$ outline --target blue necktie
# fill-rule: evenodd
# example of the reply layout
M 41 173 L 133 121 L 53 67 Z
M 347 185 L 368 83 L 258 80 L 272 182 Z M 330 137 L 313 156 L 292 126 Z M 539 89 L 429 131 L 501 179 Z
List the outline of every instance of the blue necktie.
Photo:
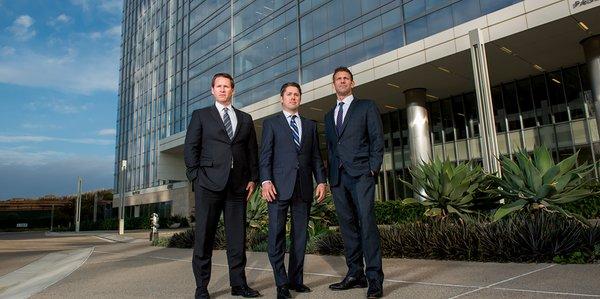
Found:
M 292 115 L 291 117 L 290 126 L 292 129 L 292 136 L 297 149 L 298 150 L 300 150 L 300 143 L 299 130 L 295 121 L 296 115 Z
M 233 138 L 233 130 L 231 121 L 230 117 L 228 113 L 228 108 L 226 107 L 222 109 L 224 113 L 223 116 L 223 120 L 226 131 L 231 141 Z
M 338 112 L 336 118 L 336 131 L 338 135 L 338 137 L 341 133 L 343 122 L 343 108 L 344 102 L 340 102 L 338 105 L 339 107 Z

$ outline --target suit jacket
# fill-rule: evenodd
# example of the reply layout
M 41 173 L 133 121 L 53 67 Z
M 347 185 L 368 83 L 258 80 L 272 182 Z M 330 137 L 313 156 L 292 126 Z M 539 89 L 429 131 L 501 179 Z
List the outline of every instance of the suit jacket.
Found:
M 233 191 L 243 193 L 249 181 L 258 181 L 258 160 L 257 155 L 258 149 L 253 121 L 250 115 L 237 109 L 233 108 L 237 118 L 237 124 L 234 137 L 231 141 L 228 135 L 219 112 L 215 106 L 211 106 L 194 111 L 186 133 L 184 153 L 186 168 L 186 175 L 193 183 L 196 179 L 200 186 L 213 191 L 220 191 L 224 189 L 231 177 Z
M 334 115 L 335 106 L 325 115 L 325 127 L 328 149 L 329 161 L 328 165 L 329 173 L 329 181 L 330 185 L 335 186 L 339 183 L 340 165 L 352 176 L 357 177 L 363 175 L 370 175 L 371 171 L 377 173 L 380 169 L 383 158 L 383 149 L 384 145 L 383 138 L 382 122 L 378 108 L 373 101 L 354 98 L 350 105 L 346 114 L 340 134 L 338 135 L 335 128 Z
M 298 180 L 302 199 L 307 202 L 311 202 L 314 187 L 313 182 L 313 175 L 316 183 L 326 183 L 326 177 L 319 146 L 317 128 L 314 121 L 301 117 L 302 132 L 300 150 L 297 149 L 292 136 L 292 130 L 282 112 L 264 120 L 263 125 L 260 161 L 260 172 L 261 182 L 268 180 L 272 181 L 275 186 L 279 199 L 286 200 L 292 197 L 297 180 Z

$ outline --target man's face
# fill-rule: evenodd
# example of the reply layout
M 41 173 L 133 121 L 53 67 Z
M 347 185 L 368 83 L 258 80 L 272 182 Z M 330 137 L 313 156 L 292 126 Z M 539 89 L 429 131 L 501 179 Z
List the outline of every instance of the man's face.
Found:
M 334 80 L 333 84 L 337 95 L 340 96 L 344 96 L 344 97 L 349 95 L 352 94 L 352 89 L 354 86 L 354 82 L 351 78 L 350 74 L 348 72 L 342 71 L 338 71 L 334 76 Z
M 285 89 L 282 96 L 281 97 L 281 101 L 283 108 L 287 111 L 297 111 L 300 105 L 301 101 L 301 96 L 300 92 L 297 87 L 293 86 L 289 86 L 285 88 Z
M 224 105 L 229 105 L 231 102 L 231 100 L 234 90 L 231 86 L 231 82 L 228 78 L 222 77 L 216 77 L 214 84 L 211 88 L 211 92 L 213 95 L 216 101 Z

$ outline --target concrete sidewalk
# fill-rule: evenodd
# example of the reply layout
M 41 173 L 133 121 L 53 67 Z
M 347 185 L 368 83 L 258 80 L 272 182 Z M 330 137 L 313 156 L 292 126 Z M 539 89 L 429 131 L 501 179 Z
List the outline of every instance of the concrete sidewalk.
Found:
M 386 277 L 384 289 L 386 298 L 503 298 L 512 297 L 535 298 L 600 298 L 600 264 L 579 265 L 488 263 L 402 259 L 384 259 L 384 270 Z M 191 266 L 192 250 L 154 247 L 140 237 L 138 241 L 123 243 L 108 243 L 96 246 L 92 254 L 80 268 L 61 281 L 39 293 L 31 298 L 138 298 L 142 297 L 159 298 L 192 298 L 195 286 Z M 298 298 L 365 298 L 366 288 L 339 292 L 329 291 L 328 285 L 341 279 L 345 273 L 346 267 L 343 257 L 308 255 L 305 264 L 305 283 L 314 290 L 307 294 L 292 294 Z M 250 286 L 260 291 L 264 298 L 274 298 L 276 294 L 272 272 L 266 253 L 248 252 L 247 277 Z M 229 284 L 225 251 L 214 251 L 212 277 L 209 291 L 213 298 L 229 298 Z

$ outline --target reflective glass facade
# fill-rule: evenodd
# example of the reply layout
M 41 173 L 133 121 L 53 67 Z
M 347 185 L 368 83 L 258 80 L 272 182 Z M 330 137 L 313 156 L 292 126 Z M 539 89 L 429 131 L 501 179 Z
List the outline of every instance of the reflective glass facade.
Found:
M 564 159 L 579 150 L 578 163 L 594 163 L 599 160 L 600 140 L 597 139 L 595 116 L 593 114 L 592 94 L 586 65 L 578 65 L 536 76 L 508 82 L 492 87 L 492 96 L 500 155 L 511 155 L 518 149 L 533 150 L 534 146 L 544 145 L 552 150 L 555 161 Z M 478 125 L 479 121 L 477 107 L 475 91 L 428 102 L 430 133 L 433 155 L 454 161 L 481 160 Z M 400 110 L 382 115 L 385 138 L 385 157 L 384 170 L 380 176 L 380 186 L 381 198 L 393 199 L 411 196 L 410 191 L 398 179 L 411 180 L 408 168 L 411 164 L 406 111 Z M 593 175 L 598 178 L 598 168 Z
M 126 191 L 134 191 L 166 184 L 157 177 L 158 148 L 159 140 L 185 130 L 193 110 L 211 105 L 210 80 L 215 72 L 231 72 L 236 80 L 234 104 L 240 108 L 275 95 L 283 82 L 294 81 L 306 83 L 329 74 L 333 66 L 355 64 L 515 3 L 516 0 L 253 0 L 124 0 L 124 10 L 117 130 L 116 161 L 128 160 Z M 115 190 L 118 190 L 118 166 L 115 162 Z M 558 113 L 554 118 L 566 117 Z

